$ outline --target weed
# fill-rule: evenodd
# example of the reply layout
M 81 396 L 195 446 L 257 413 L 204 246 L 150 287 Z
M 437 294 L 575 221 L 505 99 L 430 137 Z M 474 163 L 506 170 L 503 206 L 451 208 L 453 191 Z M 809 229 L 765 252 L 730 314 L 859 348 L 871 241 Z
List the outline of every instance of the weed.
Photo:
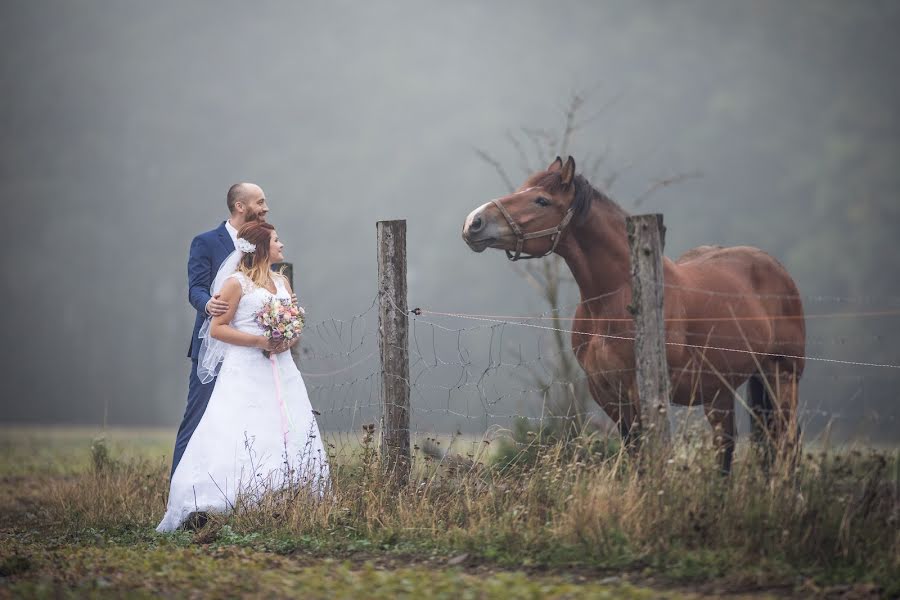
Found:
M 165 508 L 168 474 L 167 466 L 139 459 L 115 460 L 107 456 L 101 466 L 49 482 L 43 495 L 27 509 L 43 516 L 33 527 L 43 537 L 62 536 L 69 543 L 94 546 L 181 547 L 208 543 L 214 548 L 246 548 L 278 555 L 304 551 L 333 556 L 361 553 L 403 553 L 426 557 L 468 555 L 468 560 L 501 564 L 647 571 L 680 581 L 737 578 L 784 586 L 803 578 L 818 586 L 873 581 L 887 595 L 900 593 L 900 532 L 895 481 L 896 459 L 875 451 L 807 453 L 792 463 L 764 472 L 750 452 L 739 453 L 731 477 L 722 477 L 706 446 L 680 445 L 665 464 L 639 471 L 617 447 L 585 435 L 565 444 L 546 433 L 521 427 L 512 433 L 519 455 L 498 451 L 494 464 L 416 459 L 408 486 L 388 486 L 372 439 L 364 440 L 356 455 L 332 463 L 330 492 L 322 500 L 297 488 L 264 494 L 259 503 L 241 505 L 229 514 L 213 515 L 208 525 L 195 535 L 159 536 L 151 532 Z M 17 564 L 7 555 L 3 568 Z

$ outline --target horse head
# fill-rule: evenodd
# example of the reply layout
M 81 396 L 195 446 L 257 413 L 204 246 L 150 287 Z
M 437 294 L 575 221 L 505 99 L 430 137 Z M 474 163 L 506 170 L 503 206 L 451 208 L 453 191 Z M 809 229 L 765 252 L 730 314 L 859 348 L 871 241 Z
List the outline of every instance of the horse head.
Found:
M 579 202 L 574 159 L 570 156 L 564 164 L 560 156 L 545 170 L 531 175 L 521 187 L 512 194 L 490 201 L 472 211 L 467 217 L 462 230 L 462 237 L 473 251 L 481 252 L 488 248 L 503 249 L 511 261 L 521 258 L 540 258 L 554 251 L 573 217 L 579 216 L 583 203 Z

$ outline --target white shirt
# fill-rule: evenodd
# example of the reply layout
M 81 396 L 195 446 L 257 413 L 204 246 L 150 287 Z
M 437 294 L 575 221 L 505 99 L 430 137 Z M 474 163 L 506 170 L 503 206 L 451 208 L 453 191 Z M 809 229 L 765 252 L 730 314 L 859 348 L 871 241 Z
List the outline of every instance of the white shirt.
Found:
M 234 245 L 236 246 L 236 242 L 238 235 L 238 230 L 231 224 L 229 220 L 225 220 L 225 227 L 229 234 Z

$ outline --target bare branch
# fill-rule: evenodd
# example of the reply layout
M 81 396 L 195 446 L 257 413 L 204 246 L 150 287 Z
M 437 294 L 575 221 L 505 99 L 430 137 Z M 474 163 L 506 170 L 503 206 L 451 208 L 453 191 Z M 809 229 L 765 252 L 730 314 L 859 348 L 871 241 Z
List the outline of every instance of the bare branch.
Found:
M 702 173 L 698 171 L 693 171 L 695 172 L 680 173 L 670 177 L 656 180 L 652 186 L 643 194 L 634 201 L 634 206 L 637 207 L 645 200 L 658 190 L 690 179 L 694 179 L 702 177 Z
M 574 280 L 563 259 L 556 254 L 543 260 L 526 264 L 512 263 L 511 267 L 535 290 L 556 317 L 552 320 L 553 330 L 545 341 L 555 349 L 553 358 L 533 364 L 524 363 L 521 350 L 514 351 L 523 367 L 520 379 L 530 381 L 546 395 L 546 409 L 556 416 L 572 418 L 572 422 L 562 426 L 560 433 L 566 437 L 579 433 L 587 422 L 596 427 L 595 422 L 588 418 L 582 399 L 589 398 L 585 381 L 579 381 L 580 370 L 567 337 L 563 332 L 565 321 L 570 317 L 559 314 L 563 303 L 569 298 Z M 565 156 L 569 154 L 579 131 L 597 119 L 622 97 L 615 97 L 586 118 L 578 118 L 585 107 L 587 94 L 574 90 L 565 104 L 558 107 L 563 116 L 562 126 L 557 131 L 525 127 L 518 132 L 506 132 L 506 138 L 515 151 L 518 164 L 527 174 L 543 167 L 540 163 L 533 169 L 535 162 L 546 164 L 556 155 Z M 584 157 L 581 164 L 585 174 L 594 180 L 606 164 L 610 151 L 607 146 L 597 158 Z M 493 167 L 511 192 L 516 189 L 500 162 L 484 150 L 476 149 L 477 156 Z M 622 171 L 607 176 L 607 189 Z M 563 389 L 553 382 L 570 382 Z
M 583 164 L 589 165 L 582 171 L 590 181 L 596 181 L 599 177 L 600 171 L 604 164 L 606 164 L 611 153 L 610 147 L 606 145 L 598 156 L 594 157 L 592 153 L 589 153 L 584 156 Z M 608 174 L 604 181 L 611 179 Z M 608 190 L 610 186 L 606 186 L 603 190 Z
M 603 180 L 604 182 L 604 190 L 611 190 L 615 183 L 619 178 L 624 171 L 622 170 L 611 171 Z
M 568 106 L 565 112 L 565 123 L 563 135 L 560 143 L 558 156 L 566 156 L 568 152 L 568 148 L 573 135 L 576 131 L 575 120 L 577 112 L 584 102 L 583 98 L 578 93 L 573 93 Z
M 522 128 L 523 134 L 531 141 L 538 159 L 541 164 L 549 164 L 551 159 L 547 155 L 548 148 L 552 148 L 556 146 L 554 137 L 545 130 L 528 128 Z
M 524 148 L 518 138 L 515 137 L 511 132 L 507 131 L 506 138 L 517 152 L 519 156 L 520 164 L 520 168 L 526 176 L 534 171 L 530 162 Z
M 584 119 L 579 121 L 575 125 L 575 129 L 577 130 L 581 129 L 604 115 L 605 112 L 615 104 L 620 101 L 623 96 L 624 95 L 620 93 L 607 102 L 591 115 Z
M 510 193 L 514 192 L 516 188 L 511 181 L 501 163 L 485 151 L 476 147 L 472 147 L 477 156 L 493 167 L 506 186 Z
M 534 275 L 527 266 L 523 268 L 523 266 L 513 263 L 511 265 L 513 269 L 529 283 L 538 293 L 542 293 L 545 287 Z

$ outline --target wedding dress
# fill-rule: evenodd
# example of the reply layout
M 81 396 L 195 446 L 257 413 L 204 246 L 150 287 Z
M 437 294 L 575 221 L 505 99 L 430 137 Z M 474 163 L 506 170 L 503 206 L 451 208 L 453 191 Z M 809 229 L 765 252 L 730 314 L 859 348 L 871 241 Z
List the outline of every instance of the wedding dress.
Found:
M 235 506 L 236 499 L 252 503 L 259 500 L 264 493 L 290 486 L 303 486 L 311 491 L 310 497 L 321 497 L 328 483 L 328 462 L 322 439 L 303 380 L 292 359 L 290 352 L 284 352 L 265 358 L 261 349 L 225 344 L 221 365 L 209 403 L 172 477 L 166 513 L 156 530 L 160 532 L 174 531 L 194 512 L 227 512 Z M 274 294 L 258 286 L 240 272 L 233 272 L 228 278 L 238 278 L 243 292 L 231 324 L 235 329 L 256 335 L 264 333 L 254 319 L 256 314 Z M 291 298 L 281 277 L 276 277 L 276 298 Z

